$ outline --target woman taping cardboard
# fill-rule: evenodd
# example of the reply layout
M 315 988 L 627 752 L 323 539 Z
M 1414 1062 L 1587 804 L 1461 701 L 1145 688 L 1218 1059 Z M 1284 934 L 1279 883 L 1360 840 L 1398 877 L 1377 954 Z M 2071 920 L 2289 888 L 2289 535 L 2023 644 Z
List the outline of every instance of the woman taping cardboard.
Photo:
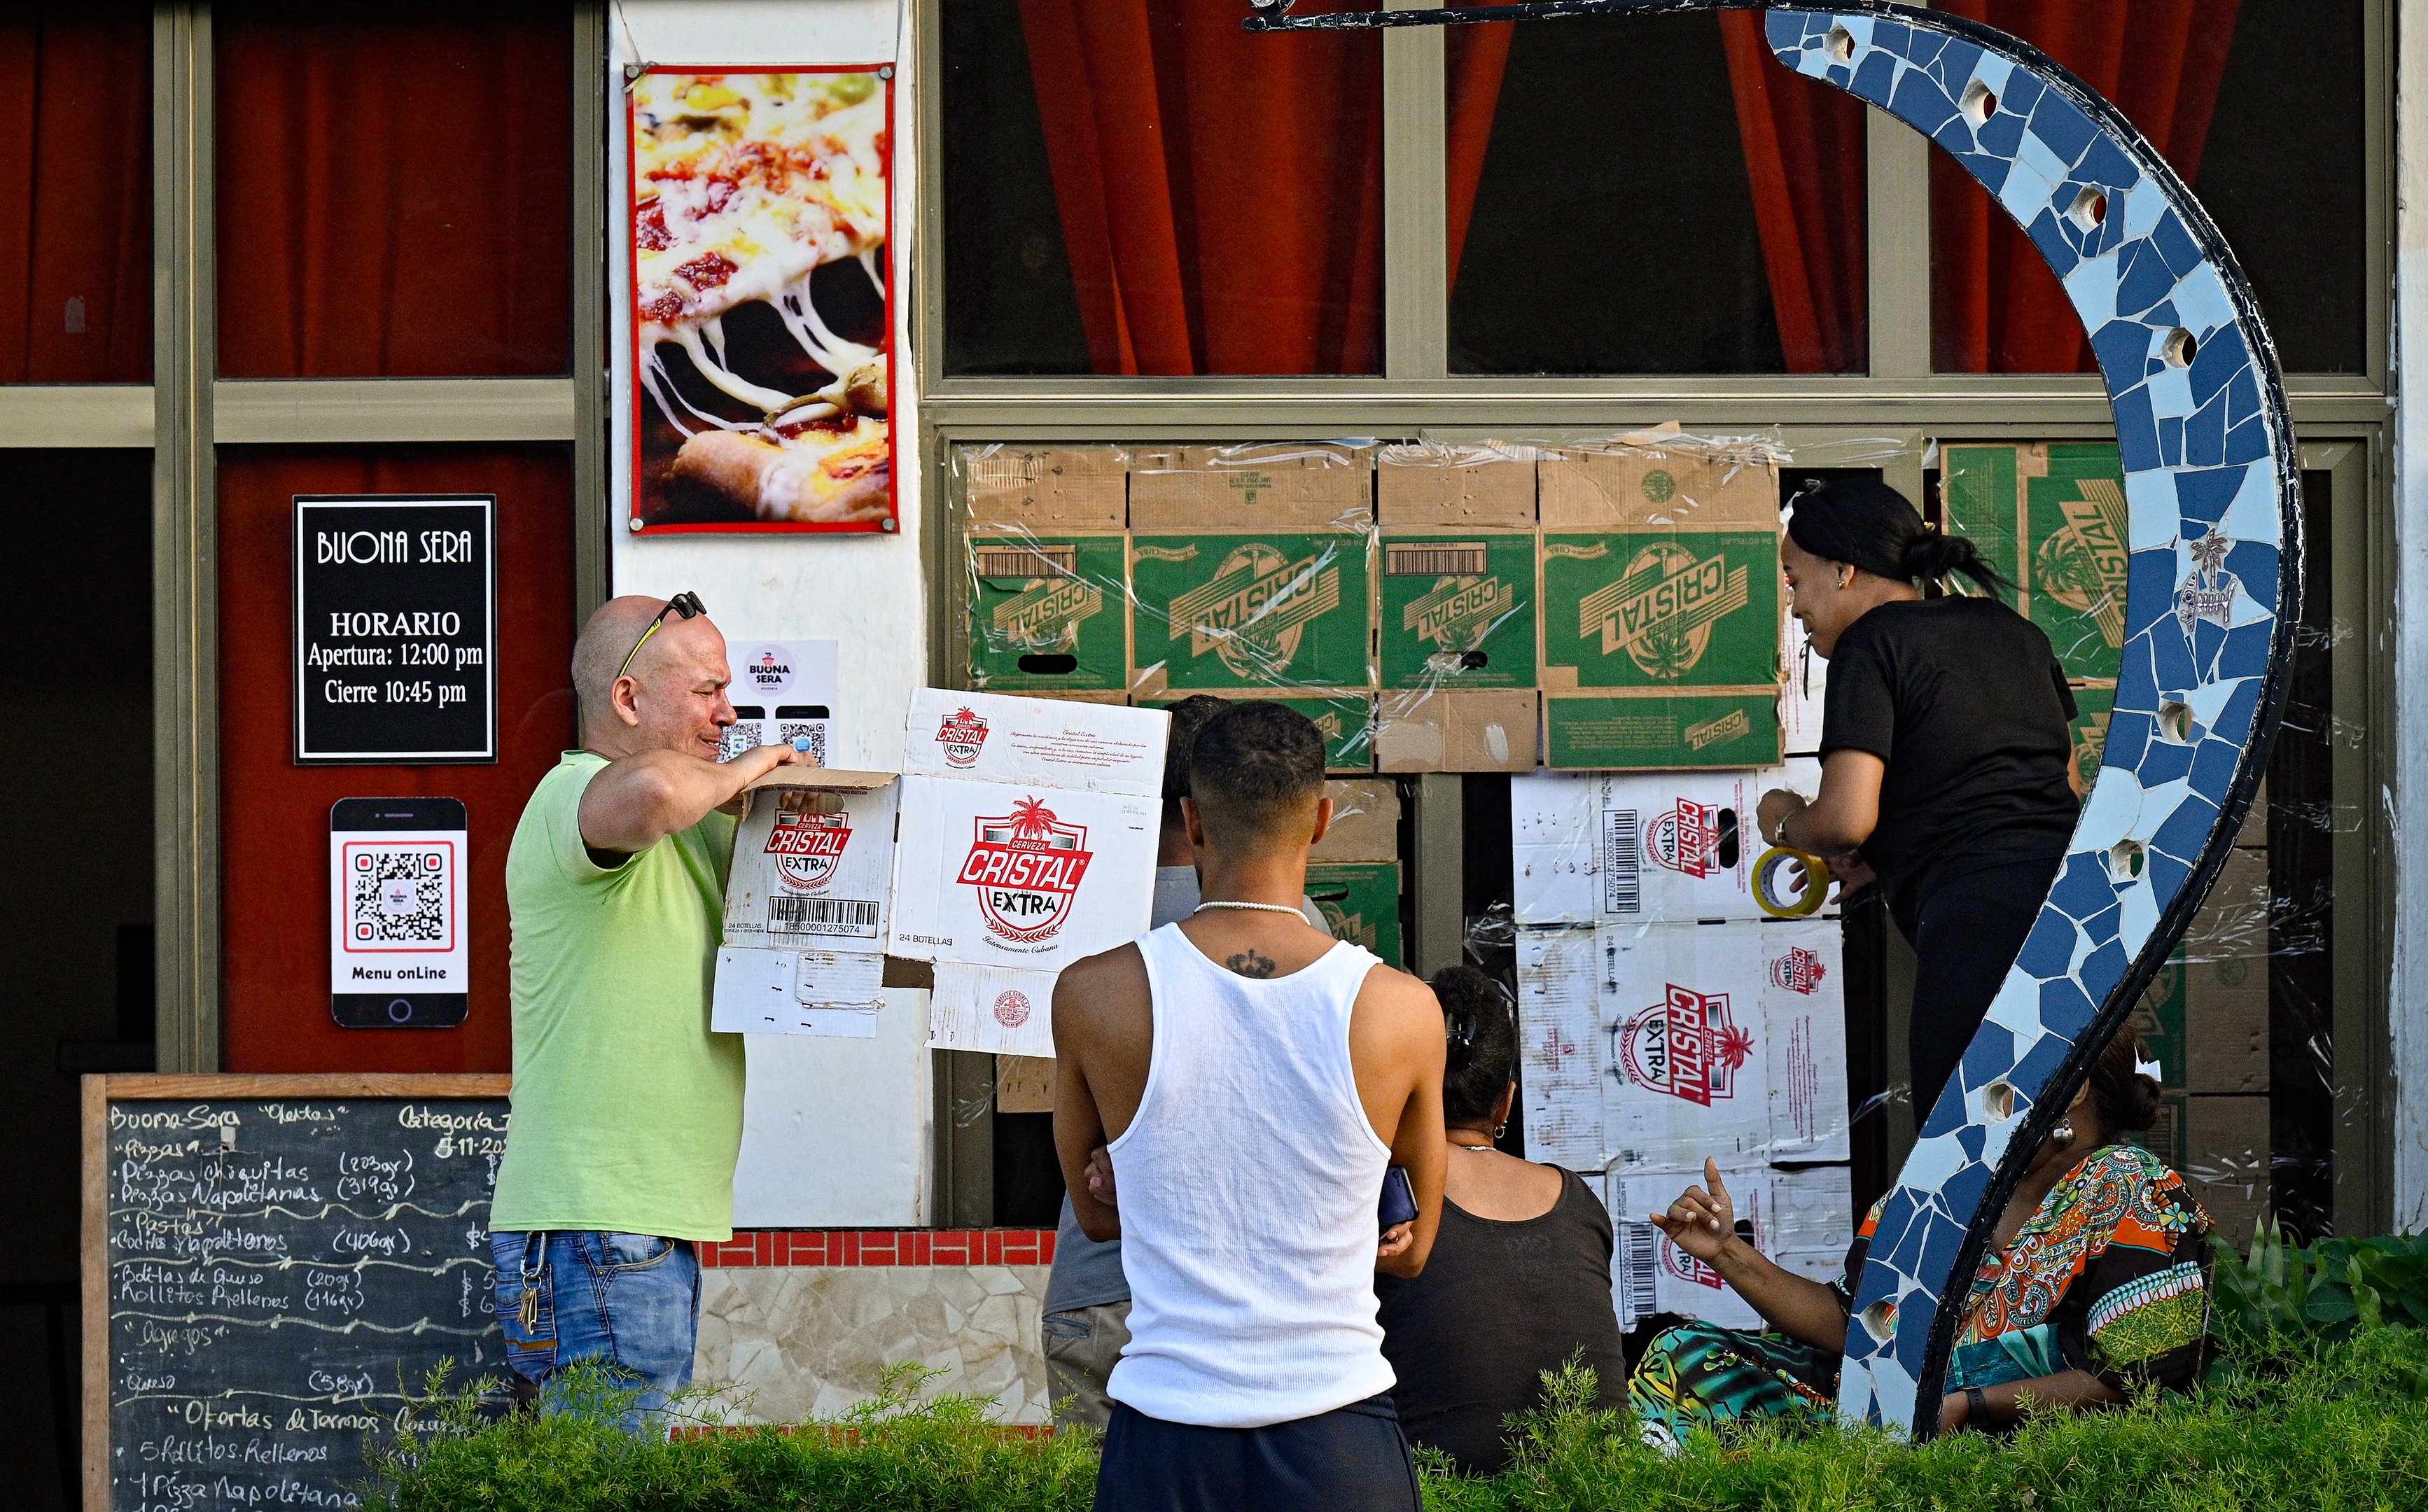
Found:
M 1779 789 L 1762 797 L 1757 817 L 1765 842 L 1823 855 L 1850 892 L 1877 878 L 1889 910 L 1917 955 L 1910 1043 L 1914 1109 L 1925 1114 L 1953 1072 L 2021 946 L 2060 863 L 2078 812 L 2069 725 L 2077 710 L 2046 634 L 1996 597 L 2004 583 L 1966 540 L 1929 530 L 1901 493 L 1873 479 L 1829 483 L 1796 499 L 1781 551 L 1792 611 L 1829 666 L 1822 729 L 1823 781 L 1814 799 Z M 1921 586 L 1964 577 L 1977 593 L 1925 599 Z

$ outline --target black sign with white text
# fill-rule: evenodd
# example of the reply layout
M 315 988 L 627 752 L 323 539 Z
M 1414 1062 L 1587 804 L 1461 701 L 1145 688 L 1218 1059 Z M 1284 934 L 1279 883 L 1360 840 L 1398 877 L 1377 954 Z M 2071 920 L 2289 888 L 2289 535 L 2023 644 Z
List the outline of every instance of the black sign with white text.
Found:
M 495 652 L 495 496 L 299 496 L 295 497 L 295 760 L 300 764 L 481 763 L 497 760 Z

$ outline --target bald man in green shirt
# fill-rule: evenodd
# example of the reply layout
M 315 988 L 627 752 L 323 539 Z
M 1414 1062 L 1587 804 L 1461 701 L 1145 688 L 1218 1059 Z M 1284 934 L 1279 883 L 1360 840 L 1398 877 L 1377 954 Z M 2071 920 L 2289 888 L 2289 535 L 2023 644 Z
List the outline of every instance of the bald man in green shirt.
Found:
M 812 762 L 787 747 L 763 747 L 719 764 L 721 732 L 734 721 L 725 642 L 691 593 L 674 598 L 618 597 L 595 613 L 579 638 L 572 666 L 583 742 L 540 781 L 517 826 L 507 860 L 514 1043 L 513 1120 L 491 1213 L 496 1304 L 515 1372 L 548 1405 L 550 1378 L 575 1361 L 596 1360 L 637 1394 L 626 1422 L 639 1432 L 689 1381 L 697 1335 L 698 1272 L 695 1244 L 731 1237 L 731 1180 L 741 1138 L 745 1072 L 741 1038 L 710 1031 L 710 1001 L 727 873 L 742 789 L 777 765 Z

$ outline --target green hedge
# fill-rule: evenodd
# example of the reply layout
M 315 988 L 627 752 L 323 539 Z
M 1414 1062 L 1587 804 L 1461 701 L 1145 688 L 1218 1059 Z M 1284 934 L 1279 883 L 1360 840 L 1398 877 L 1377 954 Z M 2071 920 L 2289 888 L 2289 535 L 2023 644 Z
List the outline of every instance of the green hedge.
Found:
M 2218 1363 L 2198 1394 L 2144 1401 L 2122 1411 L 2036 1421 L 2010 1439 L 1960 1434 L 1915 1449 L 1874 1431 L 1748 1432 L 1723 1442 L 1699 1436 L 1683 1454 L 1666 1458 L 1639 1445 L 1624 1413 L 1595 1409 L 1591 1372 L 1574 1369 L 1547 1379 L 1548 1405 L 1518 1423 L 1513 1468 L 1493 1479 L 1465 1479 L 1425 1463 L 1426 1504 L 1442 1512 L 1559 1509 L 1807 1512 L 1878 1507 L 1930 1512 L 2267 1512 L 2289 1508 L 2394 1512 L 2428 1507 L 2428 1238 L 2331 1241 L 2305 1251 L 2265 1233 L 2248 1257 L 2222 1256 L 2217 1281 Z M 920 1397 L 930 1372 L 900 1365 L 877 1398 L 831 1422 L 637 1439 L 613 1426 L 619 1397 L 595 1378 L 574 1377 L 582 1411 L 484 1422 L 468 1397 L 444 1410 L 447 1432 L 392 1445 L 367 1500 L 375 1512 L 749 1512 L 788 1507 L 834 1512 L 1076 1512 L 1091 1504 L 1098 1445 L 1091 1434 L 1025 1438 L 990 1422 L 992 1404 L 959 1396 Z
M 1698 1436 L 1685 1454 L 1665 1458 L 1637 1444 L 1623 1413 L 1589 1409 L 1590 1372 L 1574 1372 L 1550 1383 L 1554 1402 L 1521 1424 L 1514 1467 L 1494 1479 L 1466 1480 L 1426 1466 L 1426 1504 L 1441 1512 L 1570 1509 L 1805 1512 L 1864 1508 L 1999 1512 L 2267 1512 L 2290 1508 L 2392 1512 L 2428 1506 L 2428 1332 L 2380 1327 L 2244 1372 L 2198 1393 L 2100 1415 L 2042 1420 L 2005 1441 L 1964 1433 L 1912 1449 L 1876 1432 L 1755 1433 L 1725 1444 Z M 627 1437 L 599 1416 L 523 1417 L 478 1427 L 459 1414 L 457 1431 L 398 1449 L 369 1505 L 404 1512 L 751 1512 L 779 1508 L 1078 1512 L 1091 1502 L 1097 1444 L 1091 1434 L 1035 1440 L 1008 1436 L 986 1421 L 986 1404 L 950 1397 L 912 1403 L 917 1376 L 900 1374 L 894 1392 L 828 1431 L 751 1430 L 650 1442 Z

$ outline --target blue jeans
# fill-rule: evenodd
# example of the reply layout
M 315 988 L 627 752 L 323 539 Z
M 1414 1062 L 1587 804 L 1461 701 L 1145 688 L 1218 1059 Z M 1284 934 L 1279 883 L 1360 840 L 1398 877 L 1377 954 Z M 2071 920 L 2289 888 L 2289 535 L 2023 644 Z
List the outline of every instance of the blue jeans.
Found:
M 696 1344 L 700 1281 L 697 1253 L 690 1241 L 626 1233 L 576 1231 L 550 1233 L 493 1232 L 494 1309 L 504 1329 L 507 1360 L 518 1375 L 538 1389 L 543 1411 L 554 1413 L 570 1405 L 550 1384 L 567 1365 L 595 1361 L 639 1397 L 618 1420 L 629 1432 L 664 1431 L 657 1416 L 690 1382 Z

